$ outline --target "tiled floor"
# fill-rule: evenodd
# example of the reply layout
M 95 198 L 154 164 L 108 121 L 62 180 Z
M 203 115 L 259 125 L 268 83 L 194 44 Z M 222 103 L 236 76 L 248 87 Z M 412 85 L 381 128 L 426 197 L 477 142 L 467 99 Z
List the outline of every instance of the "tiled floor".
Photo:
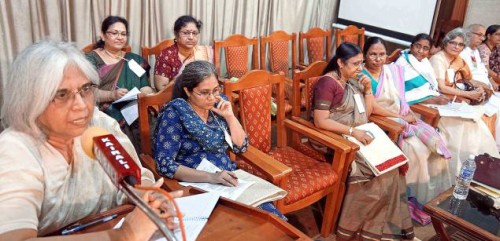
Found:
M 328 241 L 334 241 L 336 236 L 332 234 L 325 238 L 324 238 L 319 235 L 319 231 L 321 223 L 321 214 L 319 211 L 318 206 L 319 205 L 315 204 L 309 207 L 286 215 L 289 219 L 289 223 L 290 223 L 303 232 L 315 240 Z M 426 241 L 431 240 L 436 234 L 431 224 L 422 227 L 419 223 L 414 223 L 415 232 L 416 236 L 419 240 Z

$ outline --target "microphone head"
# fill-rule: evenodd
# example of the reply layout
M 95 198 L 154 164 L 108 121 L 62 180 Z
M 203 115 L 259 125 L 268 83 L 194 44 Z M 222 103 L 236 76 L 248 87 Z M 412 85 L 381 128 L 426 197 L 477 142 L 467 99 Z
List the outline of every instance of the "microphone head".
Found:
M 96 160 L 96 158 L 93 147 L 94 147 L 94 143 L 93 138 L 99 136 L 107 135 L 111 133 L 105 129 L 97 127 L 90 127 L 86 130 L 85 130 L 81 137 L 81 142 L 82 148 L 87 155 L 92 159 Z

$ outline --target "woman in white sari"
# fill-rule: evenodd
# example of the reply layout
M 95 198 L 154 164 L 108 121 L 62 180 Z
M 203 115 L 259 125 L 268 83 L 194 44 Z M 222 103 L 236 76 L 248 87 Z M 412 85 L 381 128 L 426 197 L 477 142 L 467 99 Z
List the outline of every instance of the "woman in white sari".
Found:
M 451 179 L 449 173 L 447 161 L 451 156 L 444 142 L 435 129 L 420 120 L 415 118 L 408 105 L 405 100 L 403 76 L 403 71 L 401 67 L 394 64 L 385 65 L 387 54 L 384 40 L 377 37 L 370 37 L 364 45 L 365 65 L 363 72 L 372 80 L 372 90 L 375 96 L 376 101 L 381 108 L 375 108 L 374 113 L 380 115 L 385 116 L 400 123 L 405 127 L 398 143 L 403 152 L 409 158 L 409 168 L 406 177 L 410 197 L 416 197 L 419 203 L 425 203 L 435 197 L 442 192 L 451 187 Z M 435 94 L 429 91 L 430 95 Z
M 425 104 L 447 104 L 447 102 L 435 101 L 438 98 L 443 99 L 446 97 L 433 97 L 428 93 L 438 93 L 438 82 L 433 67 L 427 58 L 432 42 L 431 38 L 426 34 L 419 34 L 413 39 L 412 44 L 409 50 L 404 50 L 396 63 L 404 68 L 405 90 L 405 96 L 410 104 L 424 103 Z M 449 165 L 450 172 L 454 175 L 458 174 L 461 164 L 471 153 L 477 155 L 477 154 L 488 153 L 494 156 L 498 156 L 498 152 L 496 151 L 495 142 L 484 121 L 480 120 L 476 122 L 463 119 L 456 117 L 441 117 L 438 126 L 440 133 L 445 140 L 452 155 Z M 429 87 L 429 89 L 421 88 L 410 88 L 416 86 L 425 86 Z

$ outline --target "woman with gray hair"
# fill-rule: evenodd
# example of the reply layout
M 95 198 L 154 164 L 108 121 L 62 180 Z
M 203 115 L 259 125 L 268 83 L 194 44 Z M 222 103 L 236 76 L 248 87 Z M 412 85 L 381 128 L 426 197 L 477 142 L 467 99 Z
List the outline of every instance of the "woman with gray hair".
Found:
M 234 153 L 246 152 L 248 144 L 247 136 L 233 112 L 231 104 L 225 95 L 221 94 L 221 87 L 214 66 L 207 61 L 195 61 L 188 64 L 175 82 L 175 87 L 173 91 L 173 99 L 162 108 L 158 117 L 154 138 L 153 152 L 159 174 L 166 177 L 191 182 L 197 182 L 216 183 L 228 186 L 238 186 L 238 180 L 233 172 L 237 167 L 236 163 L 230 159 L 226 152 L 227 148 L 231 147 Z M 201 171 L 196 169 L 203 161 L 208 161 L 223 171 L 215 173 Z M 287 219 L 270 202 L 259 205 L 260 208 L 273 213 L 282 218 Z
M 472 79 L 469 67 L 466 63 L 459 55 L 466 45 L 467 41 L 466 35 L 462 28 L 456 28 L 446 34 L 443 40 L 442 50 L 435 54 L 429 59 L 434 71 L 438 84 L 438 90 L 443 94 L 447 95 L 450 100 L 459 102 L 464 101 L 468 103 L 472 101 L 481 102 L 485 97 L 485 92 L 482 86 Z M 476 121 L 468 121 L 458 117 L 442 117 L 439 122 L 438 127 L 442 136 L 446 140 L 448 148 L 453 155 L 449 164 L 449 168 L 452 174 L 458 174 L 462 162 L 467 159 L 470 154 L 476 155 L 486 153 L 498 157 L 498 152 L 492 132 L 489 130 L 485 120 L 489 123 L 493 119 L 483 115 L 483 118 Z M 463 80 L 468 80 L 477 89 L 470 91 L 458 88 Z
M 20 53 L 13 63 L 6 81 L 2 111 L 2 117 L 5 130 L 0 135 L 0 214 L 0 240 L 31 240 L 54 232 L 86 216 L 104 211 L 124 203 L 125 197 L 113 184 L 99 164 L 85 155 L 81 146 L 81 135 L 90 126 L 100 127 L 107 130 L 115 136 L 140 167 L 140 162 L 129 139 L 121 132 L 118 122 L 95 108 L 95 93 L 99 78 L 95 70 L 78 49 L 68 43 L 48 41 L 42 41 L 29 47 Z M 128 217 L 121 229 L 80 235 L 53 238 L 59 240 L 147 240 L 157 228 L 140 210 L 134 210 Z M 156 212 L 167 211 L 163 218 L 170 218 L 172 211 L 165 199 L 156 198 L 147 191 L 143 197 Z M 154 180 L 149 170 L 141 168 L 141 177 L 143 185 L 153 185 Z M 162 185 L 160 181 L 154 185 Z M 169 222 L 171 228 L 174 223 Z

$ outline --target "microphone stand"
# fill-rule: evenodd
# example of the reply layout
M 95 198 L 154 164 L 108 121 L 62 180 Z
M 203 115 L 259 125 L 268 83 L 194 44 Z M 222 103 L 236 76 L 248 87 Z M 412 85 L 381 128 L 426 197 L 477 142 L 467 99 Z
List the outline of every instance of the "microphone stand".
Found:
M 174 235 L 167 226 L 165 222 L 158 215 L 152 211 L 149 207 L 135 192 L 132 186 L 128 184 L 124 179 L 120 183 L 121 189 L 131 201 L 145 213 L 156 225 L 167 240 L 172 241 L 178 241 Z

